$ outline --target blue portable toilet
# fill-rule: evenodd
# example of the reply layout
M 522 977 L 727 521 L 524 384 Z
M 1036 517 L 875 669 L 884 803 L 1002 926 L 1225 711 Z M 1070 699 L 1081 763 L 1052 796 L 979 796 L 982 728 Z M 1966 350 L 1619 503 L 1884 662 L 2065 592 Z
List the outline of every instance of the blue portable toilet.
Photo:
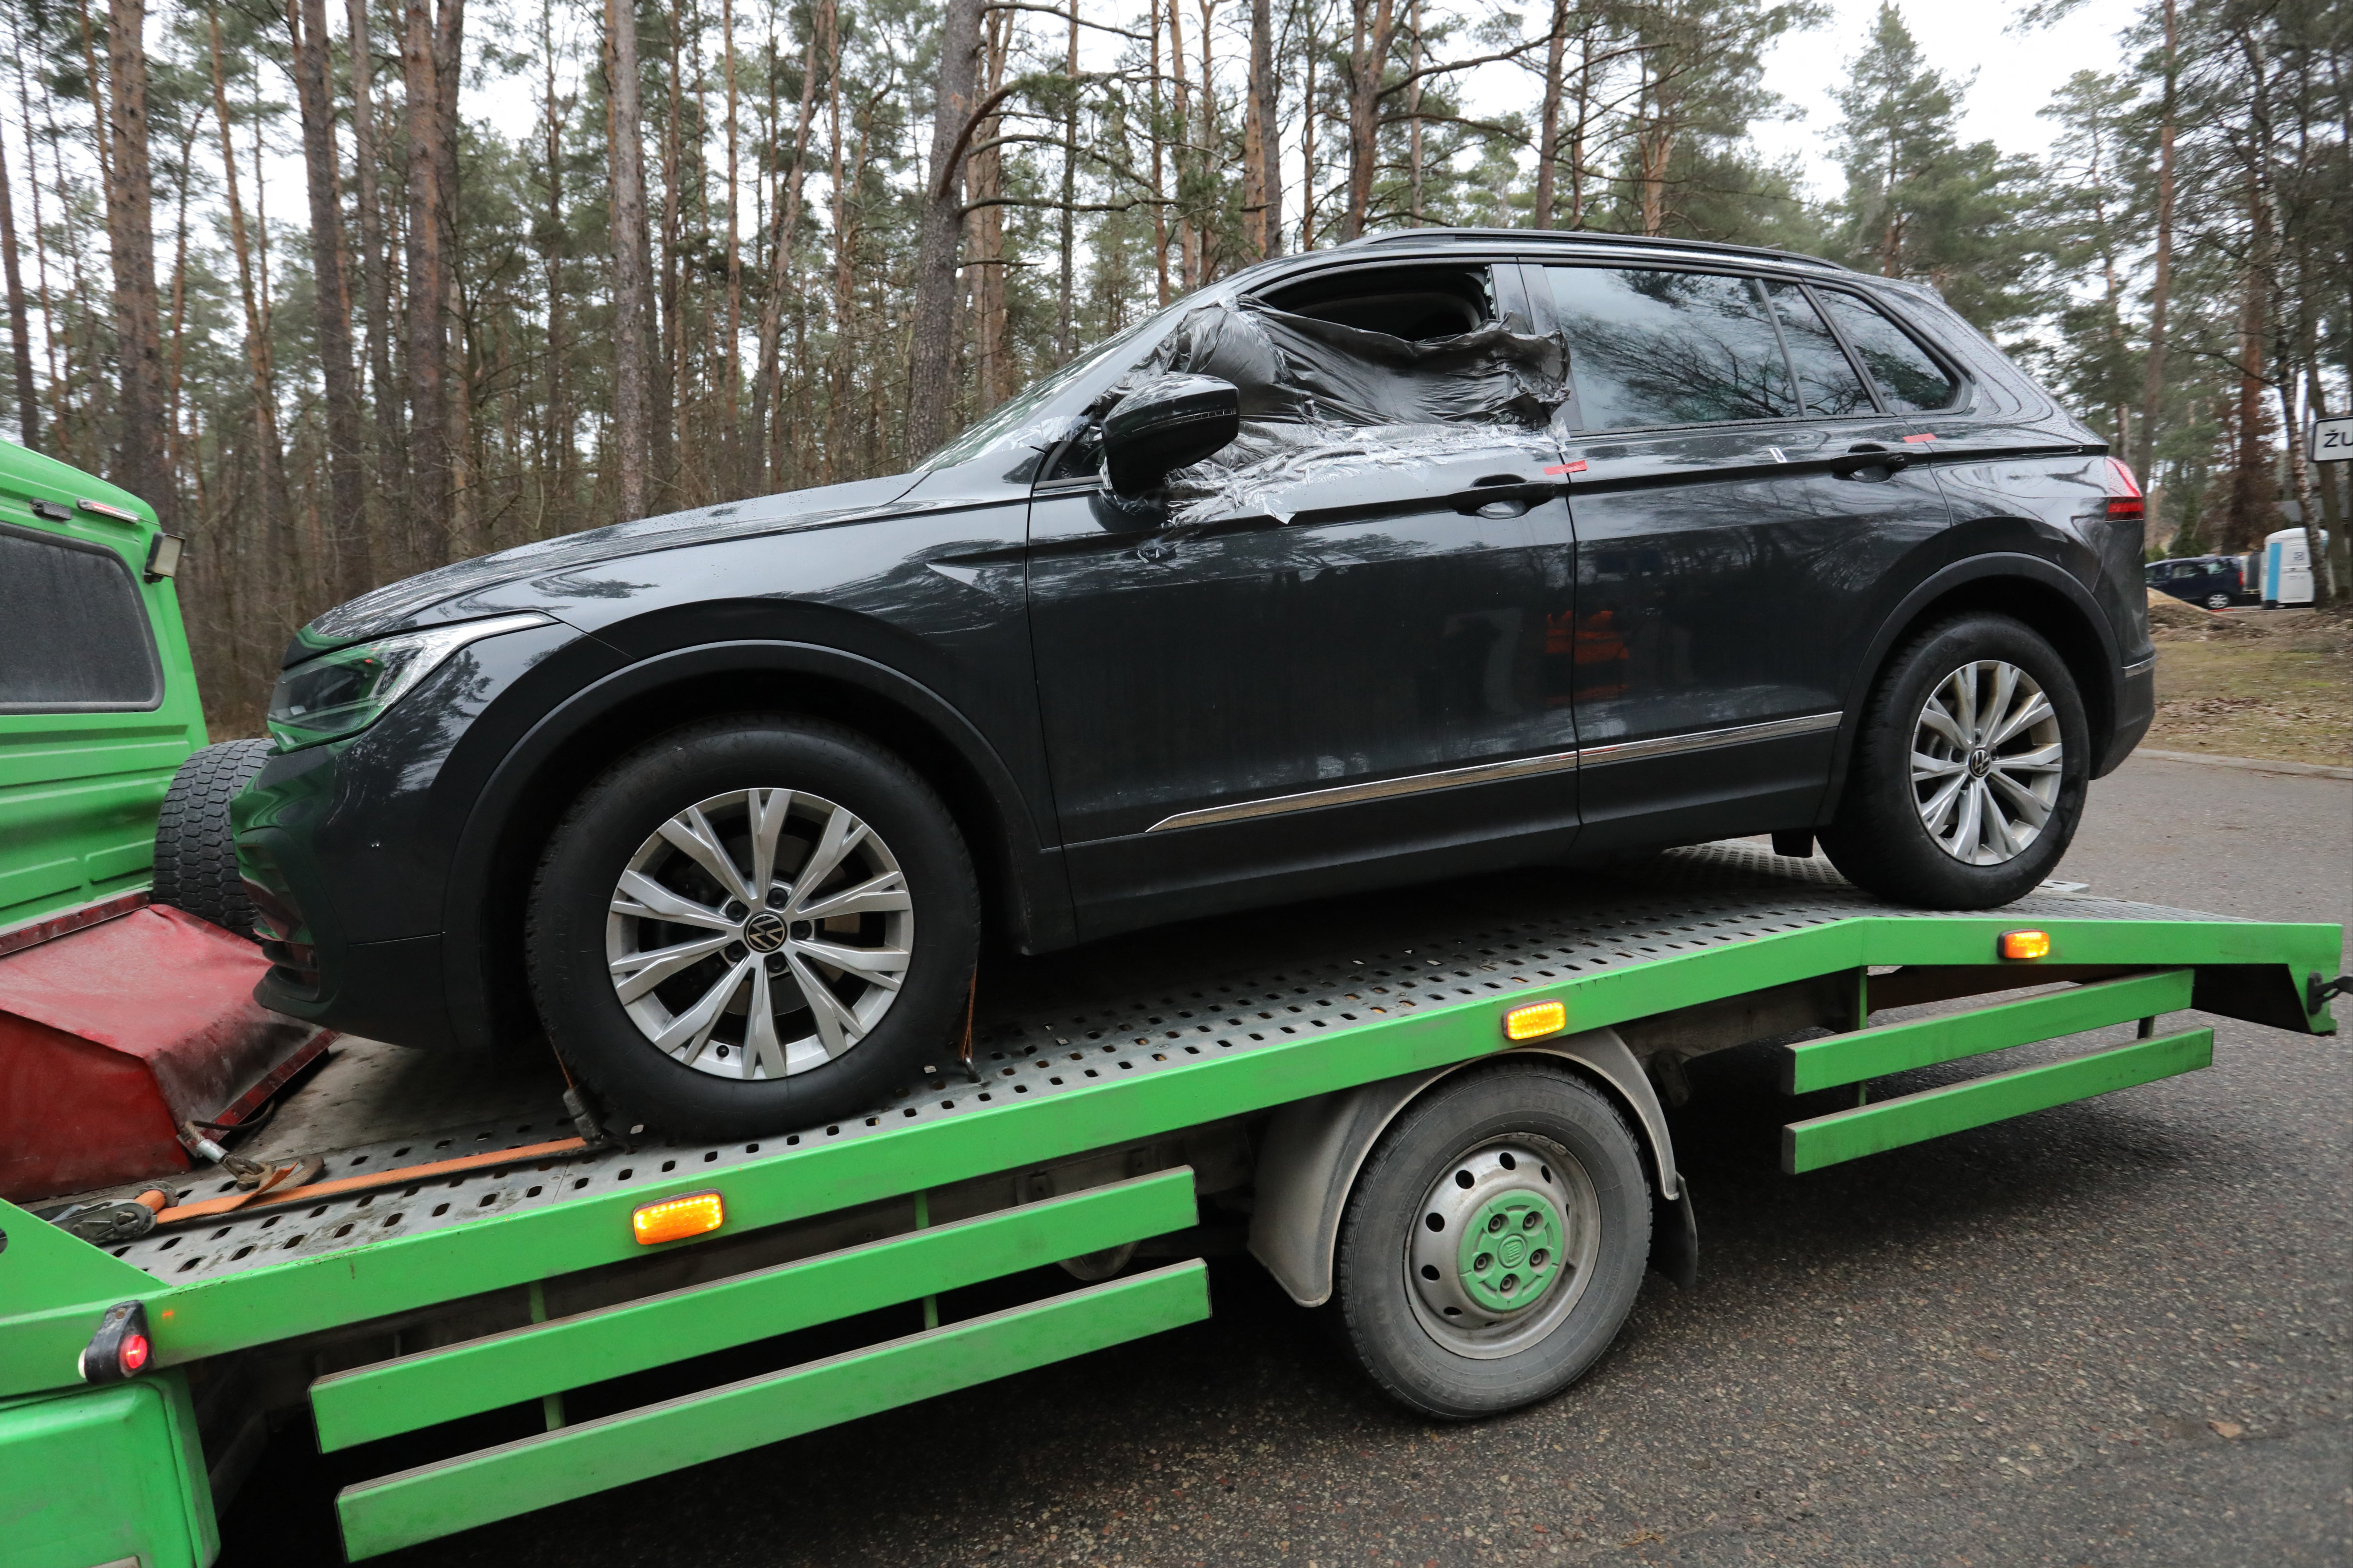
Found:
M 2266 537 L 2263 552 L 2262 595 L 2265 608 L 2312 604 L 2314 597 L 2313 566 L 2304 529 L 2299 527 L 2278 531 Z M 2324 530 L 2319 535 L 2322 548 L 2326 550 L 2329 537 Z

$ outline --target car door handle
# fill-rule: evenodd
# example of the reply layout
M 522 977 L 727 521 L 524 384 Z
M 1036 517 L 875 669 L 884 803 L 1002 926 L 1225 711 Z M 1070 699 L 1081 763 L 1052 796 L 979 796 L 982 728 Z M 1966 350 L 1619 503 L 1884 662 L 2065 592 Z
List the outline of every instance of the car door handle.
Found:
M 1862 443 L 1851 447 L 1847 453 L 1830 459 L 1829 470 L 1839 477 L 1850 477 L 1872 468 L 1883 468 L 1891 475 L 1907 467 L 1912 459 L 1909 453 L 1869 443 Z
M 1482 482 L 1448 498 L 1448 504 L 1463 515 L 1499 519 L 1516 517 L 1559 494 L 1562 487 L 1554 483 L 1525 481 L 1515 477 Z

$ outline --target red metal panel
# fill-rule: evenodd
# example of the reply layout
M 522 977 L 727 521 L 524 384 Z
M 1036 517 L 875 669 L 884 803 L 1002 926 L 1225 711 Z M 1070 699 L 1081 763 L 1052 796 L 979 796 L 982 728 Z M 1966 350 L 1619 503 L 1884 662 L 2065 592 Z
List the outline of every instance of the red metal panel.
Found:
M 182 1119 L 210 1120 L 314 1037 L 311 1027 L 262 1009 L 250 996 L 268 963 L 255 945 L 174 909 L 153 906 L 0 958 L 0 1195 L 14 1199 L 52 1195 L 179 1172 L 189 1164 L 172 1131 Z

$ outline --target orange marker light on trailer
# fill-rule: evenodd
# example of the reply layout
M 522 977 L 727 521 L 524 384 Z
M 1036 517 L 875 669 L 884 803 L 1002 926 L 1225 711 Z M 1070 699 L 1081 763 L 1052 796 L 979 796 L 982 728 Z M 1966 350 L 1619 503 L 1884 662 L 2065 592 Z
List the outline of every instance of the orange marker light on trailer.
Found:
M 714 1231 L 725 1222 L 724 1205 L 720 1194 L 712 1190 L 641 1205 L 632 1211 L 631 1223 L 636 1240 L 641 1245 L 655 1245 L 691 1237 Z
M 2048 957 L 2053 948 L 2049 932 L 2038 930 L 2021 930 L 2003 933 L 1999 940 L 1999 951 L 2000 957 L 2006 960 L 2037 960 Z
M 1526 1005 L 1509 1010 L 1503 1017 L 1504 1032 L 1507 1039 L 1517 1042 L 1544 1037 L 1560 1032 L 1567 1026 L 1566 1005 L 1557 999 Z

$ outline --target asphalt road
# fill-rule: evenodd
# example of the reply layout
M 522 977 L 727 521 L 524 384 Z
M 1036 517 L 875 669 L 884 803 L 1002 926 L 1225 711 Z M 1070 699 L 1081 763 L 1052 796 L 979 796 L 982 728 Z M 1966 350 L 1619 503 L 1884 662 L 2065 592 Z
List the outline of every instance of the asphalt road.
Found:
M 2319 1040 L 2218 1019 L 2212 1069 L 1794 1179 L 1778 1172 L 1776 1130 L 1788 1113 L 1753 1056 L 1702 1061 L 1674 1136 L 1701 1216 L 1702 1281 L 1686 1292 L 1652 1275 L 1618 1345 L 1580 1384 L 1545 1405 L 1473 1426 L 1417 1421 L 1374 1394 L 1323 1331 L 1245 1258 L 1214 1260 L 1212 1321 L 381 1559 L 401 1566 L 566 1564 L 790 1565 L 1072 1562 L 1148 1564 L 1356 1563 L 2292 1564 L 2353 1561 L 2353 1363 L 2347 1347 L 2353 1273 L 2353 1034 Z M 2096 786 L 2088 824 L 2063 872 L 2108 894 L 2263 918 L 2353 921 L 2353 784 L 2141 759 Z M 227 1564 L 319 1561 L 332 1471 L 286 1433 L 228 1520 Z

